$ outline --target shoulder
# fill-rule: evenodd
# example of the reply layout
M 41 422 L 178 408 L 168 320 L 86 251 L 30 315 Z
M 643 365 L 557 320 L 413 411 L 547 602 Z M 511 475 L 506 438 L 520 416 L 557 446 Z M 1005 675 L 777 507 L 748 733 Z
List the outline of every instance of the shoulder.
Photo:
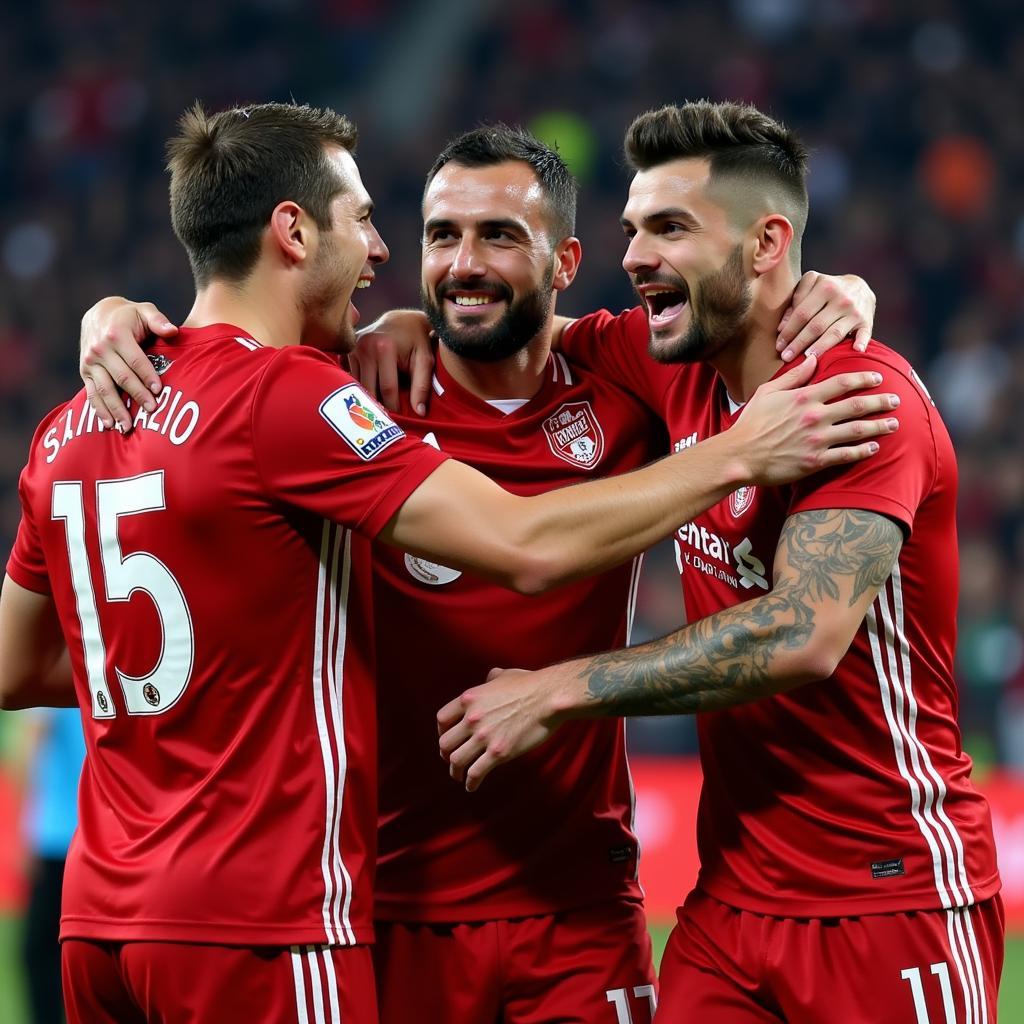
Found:
M 840 373 L 872 370 L 881 374 L 883 379 L 879 390 L 900 393 L 911 392 L 917 395 L 928 409 L 934 408 L 934 404 L 924 382 L 906 358 L 891 348 L 872 338 L 867 352 L 857 352 L 847 343 L 840 344 L 820 357 L 815 379 L 821 379 Z
M 566 327 L 566 333 L 581 336 L 617 334 L 646 348 L 648 334 L 646 316 L 641 307 L 634 307 L 615 314 L 606 309 L 602 309 L 578 318 Z

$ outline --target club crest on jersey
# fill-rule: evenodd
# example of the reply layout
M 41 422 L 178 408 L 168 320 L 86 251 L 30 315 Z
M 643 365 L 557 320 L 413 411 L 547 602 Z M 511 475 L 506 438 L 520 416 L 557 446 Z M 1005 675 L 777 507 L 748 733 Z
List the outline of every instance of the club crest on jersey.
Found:
M 320 406 L 320 414 L 346 442 L 361 459 L 369 461 L 395 441 L 405 436 L 404 431 L 378 406 L 369 397 L 358 384 L 350 383 L 331 394 Z
M 751 507 L 756 491 L 756 486 L 744 486 L 739 488 L 731 494 L 729 499 L 730 509 L 734 518 L 739 518 Z
M 550 448 L 554 455 L 568 463 L 588 470 L 593 469 L 601 459 L 604 453 L 605 444 L 603 432 L 593 412 L 590 402 L 564 403 L 554 414 L 543 420 L 543 428 Z
M 169 369 L 173 362 L 161 353 L 156 355 L 149 355 L 148 358 L 157 374 L 161 375 Z

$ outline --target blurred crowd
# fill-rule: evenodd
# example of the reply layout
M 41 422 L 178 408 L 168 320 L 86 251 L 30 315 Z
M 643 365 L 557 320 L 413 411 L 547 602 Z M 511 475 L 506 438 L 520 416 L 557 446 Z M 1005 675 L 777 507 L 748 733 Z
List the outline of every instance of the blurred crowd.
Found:
M 723 3 L 590 0 L 499 4 L 494 0 L 233 0 L 132 5 L 101 0 L 53 0 L 6 10 L 0 48 L 5 80 L 0 103 L 0 546 L 8 550 L 18 516 L 16 481 L 37 419 L 76 388 L 78 319 L 97 298 L 112 293 L 154 300 L 173 320 L 186 314 L 192 292 L 187 263 L 169 227 L 162 146 L 184 108 L 198 98 L 210 108 L 270 99 L 327 104 L 350 114 L 361 127 L 360 164 L 393 258 L 362 305 L 366 316 L 418 300 L 419 197 L 423 175 L 444 139 L 483 119 L 522 122 L 561 148 L 582 182 L 579 228 L 586 256 L 581 275 L 559 309 L 571 314 L 631 304 L 631 294 L 618 263 L 623 246 L 618 220 L 627 180 L 619 146 L 625 125 L 644 108 L 699 97 L 749 99 L 798 130 L 813 148 L 811 221 L 803 249 L 805 268 L 864 276 L 878 293 L 877 335 L 913 360 L 955 436 L 961 471 L 961 609 L 959 671 L 963 723 L 970 750 L 981 760 L 1024 769 L 1024 463 L 1024 155 L 1024 10 L 1012 0 L 729 0 Z M 641 607 L 648 635 L 679 623 L 678 586 L 670 555 L 656 559 Z M 680 751 L 692 742 L 685 723 L 640 724 L 633 745 Z

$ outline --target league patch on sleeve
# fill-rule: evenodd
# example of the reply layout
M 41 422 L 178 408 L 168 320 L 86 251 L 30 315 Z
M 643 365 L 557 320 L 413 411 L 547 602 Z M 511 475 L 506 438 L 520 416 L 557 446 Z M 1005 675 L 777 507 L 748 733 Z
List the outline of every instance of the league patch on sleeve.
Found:
M 350 383 L 339 389 L 325 399 L 320 407 L 320 414 L 345 441 L 360 458 L 368 462 L 394 442 L 405 436 L 404 432 L 367 394 L 357 383 Z

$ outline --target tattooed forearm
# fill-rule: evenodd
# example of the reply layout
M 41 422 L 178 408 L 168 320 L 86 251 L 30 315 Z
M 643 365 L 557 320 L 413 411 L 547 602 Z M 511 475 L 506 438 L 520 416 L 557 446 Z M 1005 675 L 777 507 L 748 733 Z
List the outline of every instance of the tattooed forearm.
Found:
M 900 527 L 882 515 L 856 510 L 824 510 L 799 513 L 787 519 L 776 554 L 776 582 L 770 593 L 697 622 L 672 635 L 640 647 L 598 655 L 584 663 L 580 676 L 586 680 L 588 700 L 610 714 L 632 715 L 699 712 L 743 703 L 812 679 L 808 660 L 801 658 L 830 602 L 851 609 L 872 599 L 891 572 L 903 541 Z

